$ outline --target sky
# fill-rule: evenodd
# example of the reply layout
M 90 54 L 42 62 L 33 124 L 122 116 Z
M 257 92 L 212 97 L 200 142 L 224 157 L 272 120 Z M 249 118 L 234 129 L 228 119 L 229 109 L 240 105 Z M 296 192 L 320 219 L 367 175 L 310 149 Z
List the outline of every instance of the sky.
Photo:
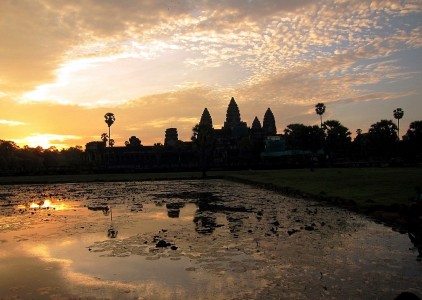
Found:
M 234 97 L 239 107 L 242 118 L 250 127 L 255 116 L 261 121 L 268 106 L 273 111 L 279 134 L 291 123 L 319 125 L 319 117 L 315 113 L 315 105 L 321 101 L 327 106 L 322 120 L 338 120 L 354 134 L 358 128 L 366 133 L 372 124 L 384 119 L 396 121 L 393 116 L 394 109 L 403 108 L 404 115 L 400 122 L 400 136 L 405 133 L 411 121 L 422 120 L 422 0 L 327 0 L 321 1 L 299 0 L 91 0 L 0 0 L 0 139 L 14 141 L 19 145 L 65 148 L 99 140 L 102 133 L 109 132 L 103 116 L 110 111 L 117 119 L 111 128 L 111 137 L 119 147 L 132 136 L 140 138 L 144 146 L 163 142 L 166 128 L 177 127 L 180 140 L 188 141 L 205 107 L 209 110 L 215 128 L 222 128 L 230 98 Z

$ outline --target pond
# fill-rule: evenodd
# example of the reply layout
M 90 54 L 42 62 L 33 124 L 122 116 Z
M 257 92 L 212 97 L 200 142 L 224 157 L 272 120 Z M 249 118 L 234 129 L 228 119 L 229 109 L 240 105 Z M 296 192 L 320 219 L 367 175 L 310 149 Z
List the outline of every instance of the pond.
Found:
M 307 200 L 291 198 L 269 191 L 221 180 L 172 181 L 0 186 L 0 298 L 73 299 L 78 298 L 101 299 L 291 299 L 362 298 L 392 299 L 406 290 L 422 297 L 422 265 L 416 249 L 406 234 L 401 234 L 354 213 Z

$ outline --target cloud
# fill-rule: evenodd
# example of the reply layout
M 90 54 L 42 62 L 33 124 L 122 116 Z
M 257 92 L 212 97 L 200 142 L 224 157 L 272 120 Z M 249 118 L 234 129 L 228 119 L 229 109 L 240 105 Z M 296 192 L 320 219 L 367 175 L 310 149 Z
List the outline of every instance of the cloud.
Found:
M 208 0 L 206 1 L 202 1 L 202 5 L 212 10 L 218 11 L 222 11 L 226 10 L 234 14 L 238 17 L 246 17 L 251 19 L 260 18 L 270 15 L 276 14 L 280 12 L 291 12 L 296 10 L 300 8 L 303 8 L 314 2 L 310 0 L 287 0 L 283 1 L 273 0 L 251 0 L 247 1 L 241 0 Z
M 106 111 L 113 111 L 118 119 L 111 129 L 118 145 L 132 135 L 137 135 L 147 144 L 153 141 L 163 141 L 166 127 L 178 127 L 181 139 L 189 139 L 192 127 L 205 107 L 209 108 L 215 124 L 223 124 L 228 102 L 231 96 L 235 97 L 241 109 L 242 118 L 250 124 L 256 114 L 261 115 L 268 106 L 279 114 L 281 122 L 297 117 L 299 121 L 312 121 L 308 113 L 314 102 L 357 104 L 386 99 L 400 99 L 416 93 L 413 86 L 403 89 L 420 76 L 416 67 L 403 65 L 403 51 L 422 48 L 420 17 L 422 6 L 418 1 L 365 0 L 293 1 L 259 0 L 240 1 L 202 0 L 198 1 L 76 0 L 71 2 L 63 0 L 34 0 L 30 1 L 0 1 L 0 66 L 0 106 L 4 120 L 17 120 L 30 125 L 33 132 L 80 136 L 79 144 L 85 143 L 88 137 L 99 136 L 106 128 L 102 117 Z M 27 126 L 9 126 L 18 137 L 28 136 Z M 20 99 L 32 100 L 25 103 L 16 102 Z
M 401 42 L 420 46 L 420 30 L 414 29 L 412 39 L 409 39 L 408 29 L 404 24 L 394 29 L 386 19 L 399 19 L 402 15 L 413 13 L 421 8 L 412 3 L 389 1 L 333 1 L 332 5 L 324 2 L 300 1 L 239 1 L 141 1 L 130 0 L 122 1 L 60 1 L 2 2 L 0 17 L 5 20 L 1 27 L 0 36 L 5 42 L 2 46 L 0 62 L 5 68 L 2 89 L 24 90 L 39 85 L 34 92 L 44 96 L 51 90 L 65 84 L 73 88 L 73 82 L 62 81 L 63 72 L 73 64 L 80 64 L 85 59 L 102 59 L 102 65 L 112 67 L 117 59 L 127 58 L 164 60 L 171 48 L 187 51 L 189 57 L 180 57 L 188 68 L 196 68 L 199 73 L 205 69 L 230 65 L 238 67 L 239 71 L 252 73 L 251 81 L 258 76 L 270 76 L 308 61 L 333 55 L 333 53 L 368 47 L 367 43 L 379 37 L 392 43 L 389 37 L 403 35 Z M 396 50 L 395 45 L 384 45 L 386 54 Z M 104 105 L 108 97 L 103 96 L 95 103 Z M 65 99 L 62 103 L 75 103 L 74 99 Z M 169 72 L 171 68 L 164 68 L 162 74 Z M 56 95 L 58 99 L 64 96 Z M 44 94 L 40 90 L 46 90 Z
M 14 92 L 29 89 L 38 84 L 50 81 L 54 79 L 54 70 L 62 56 L 73 40 L 74 34 L 70 28 L 66 28 L 60 25 L 56 14 L 47 9 L 38 1 L 24 1 L 20 2 L 8 1 L 0 1 L 0 38 L 2 42 L 0 49 L 0 65 L 2 66 L 0 77 L 0 90 L 10 92 Z
M 183 117 L 178 118 L 174 117 L 170 117 L 172 118 L 160 119 L 156 119 L 144 124 L 146 127 L 159 128 L 168 128 L 172 126 L 178 126 L 182 125 L 183 127 L 183 123 L 194 124 L 198 123 L 199 121 L 199 117 L 193 117 L 189 118 Z
M 88 55 L 108 54 L 114 52 L 121 53 L 127 46 L 125 42 L 134 39 L 136 33 L 140 37 L 153 26 L 179 17 L 188 11 L 186 1 L 177 1 L 178 5 L 168 4 L 168 1 L 74 1 L 70 3 L 66 1 L 0 1 L 0 37 L 2 44 L 0 51 L 0 64 L 2 68 L 0 76 L 0 90 L 12 92 L 26 91 L 39 84 L 53 81 L 55 77 L 55 70 L 71 57 L 75 58 Z
M 24 122 L 16 121 L 8 120 L 0 119 L 0 125 L 15 126 L 25 125 L 25 123 Z

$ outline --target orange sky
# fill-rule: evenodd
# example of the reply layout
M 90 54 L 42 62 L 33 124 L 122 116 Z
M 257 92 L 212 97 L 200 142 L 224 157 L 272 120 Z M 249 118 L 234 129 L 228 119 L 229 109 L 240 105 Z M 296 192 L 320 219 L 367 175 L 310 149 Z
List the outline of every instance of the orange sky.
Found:
M 393 110 L 400 106 L 405 113 L 401 123 L 401 134 L 405 133 L 409 122 L 422 119 L 422 1 L 295 0 L 229 1 L 210 0 L 198 1 L 74 0 L 0 1 L 0 139 L 14 141 L 21 145 L 49 147 L 53 145 L 59 148 L 85 144 L 100 137 L 107 129 L 103 115 L 112 111 L 117 119 L 110 132 L 119 147 L 133 135 L 141 139 L 144 146 L 163 141 L 166 128 L 177 126 L 180 140 L 190 140 L 192 127 L 198 122 L 204 107 L 209 109 L 216 129 L 223 124 L 229 99 L 233 96 L 239 105 L 242 119 L 250 126 L 255 115 L 261 120 L 267 108 L 272 107 L 279 134 L 290 123 L 319 124 L 319 119 L 314 110 L 315 103 L 323 102 L 328 106 L 323 119 L 337 119 L 353 132 L 360 127 L 365 133 L 371 124 L 383 119 L 393 119 Z

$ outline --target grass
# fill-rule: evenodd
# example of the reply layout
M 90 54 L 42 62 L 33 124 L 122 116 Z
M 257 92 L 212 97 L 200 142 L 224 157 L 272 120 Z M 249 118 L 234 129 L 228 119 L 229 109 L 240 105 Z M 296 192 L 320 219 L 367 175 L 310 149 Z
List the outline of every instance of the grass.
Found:
M 388 206 L 394 204 L 410 205 L 410 199 L 415 199 L 417 186 L 422 187 L 422 168 L 353 168 L 333 169 L 316 169 L 312 172 L 308 169 L 249 171 L 241 171 L 209 172 L 211 176 L 241 181 L 273 187 L 282 191 L 292 191 L 309 195 L 315 197 L 338 198 L 354 201 L 360 210 L 375 205 Z M 0 177 L 0 184 L 16 184 L 80 182 L 105 182 L 186 179 L 198 179 L 202 176 L 200 172 L 173 172 L 169 173 L 140 173 L 106 174 L 55 175 L 34 176 Z
M 363 209 L 368 206 L 379 205 L 388 206 L 394 204 L 402 204 L 407 205 L 417 196 L 416 187 L 422 188 L 422 168 L 359 168 L 333 169 L 317 169 L 313 172 L 308 169 L 280 170 L 262 171 L 252 171 L 232 172 L 226 175 L 230 178 L 244 180 L 259 184 L 270 185 L 282 190 L 286 188 L 307 194 L 311 196 L 319 197 L 320 196 L 353 200 L 359 208 Z

